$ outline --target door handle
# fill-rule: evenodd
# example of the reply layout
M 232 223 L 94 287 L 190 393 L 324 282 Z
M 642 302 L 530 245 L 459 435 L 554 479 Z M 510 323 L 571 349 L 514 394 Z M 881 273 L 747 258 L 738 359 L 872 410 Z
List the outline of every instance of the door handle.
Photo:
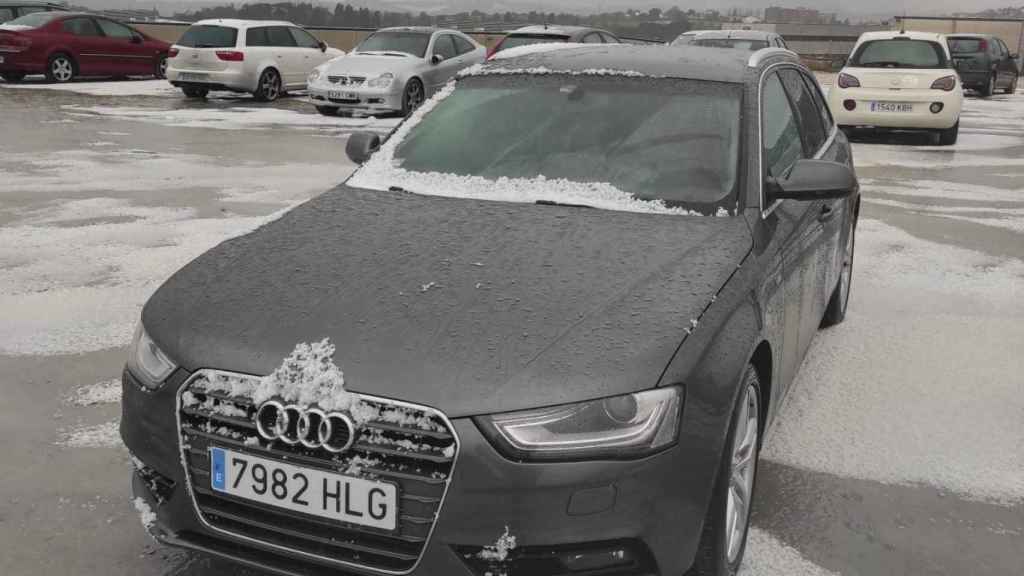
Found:
M 837 212 L 831 206 L 826 204 L 822 206 L 818 219 L 821 222 L 827 222 L 833 219 Z

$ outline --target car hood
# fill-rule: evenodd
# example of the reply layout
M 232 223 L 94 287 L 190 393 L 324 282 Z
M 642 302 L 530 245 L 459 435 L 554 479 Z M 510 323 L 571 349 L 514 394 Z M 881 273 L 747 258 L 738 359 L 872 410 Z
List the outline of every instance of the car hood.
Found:
M 349 390 L 433 406 L 453 417 L 492 413 L 591 399 L 653 387 L 687 333 L 749 251 L 752 240 L 743 217 L 688 217 L 424 196 L 401 192 L 376 192 L 341 186 L 304 204 L 250 234 L 227 241 L 182 268 L 157 291 L 145 306 L 142 323 L 159 346 L 186 370 L 212 368 L 259 375 L 271 373 L 298 343 L 331 338 Z
M 351 53 L 346 56 L 330 62 L 327 68 L 327 74 L 334 75 L 355 75 L 371 77 L 385 73 L 397 74 L 424 65 L 425 60 L 412 56 L 392 56 L 372 54 Z

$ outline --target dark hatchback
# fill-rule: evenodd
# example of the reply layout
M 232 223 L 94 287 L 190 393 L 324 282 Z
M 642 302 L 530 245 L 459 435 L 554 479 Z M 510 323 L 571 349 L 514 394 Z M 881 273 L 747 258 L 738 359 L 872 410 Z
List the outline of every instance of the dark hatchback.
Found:
M 998 89 L 1007 94 L 1013 94 L 1017 88 L 1020 71 L 1018 60 L 1019 55 L 1011 52 L 1000 38 L 991 35 L 973 34 L 959 34 L 946 37 L 953 60 L 964 87 L 975 90 L 985 97 L 993 95 Z
M 137 507 L 156 512 L 149 531 L 160 540 L 284 574 L 577 575 L 734 574 L 742 561 L 761 443 L 818 328 L 843 321 L 850 290 L 859 194 L 848 142 L 832 121 L 816 80 L 791 52 L 775 48 L 752 53 L 692 47 L 583 47 L 526 56 L 475 69 L 414 113 L 386 142 L 365 133 L 350 137 L 349 156 L 363 165 L 348 181 L 249 234 L 223 243 L 178 271 L 147 302 L 124 377 L 122 434 L 137 463 L 133 483 Z

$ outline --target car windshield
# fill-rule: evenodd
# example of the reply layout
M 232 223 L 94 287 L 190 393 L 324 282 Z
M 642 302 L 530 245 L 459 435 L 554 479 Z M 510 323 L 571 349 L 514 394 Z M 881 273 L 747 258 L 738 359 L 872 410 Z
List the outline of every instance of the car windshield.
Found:
M 865 42 L 859 47 L 851 60 L 851 66 L 860 67 L 901 68 L 922 69 L 944 68 L 948 67 L 946 56 L 941 45 L 932 41 L 897 38 L 896 39 L 878 40 Z
M 400 180 L 386 183 L 415 192 L 440 195 L 464 195 L 510 201 L 547 201 L 618 209 L 652 211 L 654 206 L 716 215 L 735 207 L 742 91 L 740 85 L 689 80 L 627 77 L 623 76 L 509 75 L 464 78 L 455 91 L 403 135 L 383 153 L 377 165 L 385 171 L 368 179 L 380 183 L 392 176 Z
M 176 43 L 181 46 L 195 48 L 224 48 L 235 47 L 238 33 L 237 29 L 228 27 L 209 25 L 197 25 L 188 29 Z
M 950 51 L 955 54 L 976 53 L 987 51 L 987 43 L 985 40 L 976 38 L 950 38 L 948 42 Z
M 424 32 L 396 31 L 385 31 L 375 33 L 368 37 L 356 48 L 356 52 L 392 52 L 409 54 L 421 58 L 425 56 L 431 35 Z
M 721 48 L 727 48 L 751 51 L 751 52 L 766 48 L 769 46 L 768 42 L 763 40 L 740 39 L 734 38 L 697 38 L 691 44 L 698 46 Z
M 498 51 L 529 45 L 552 43 L 564 43 L 568 42 L 568 37 L 560 35 L 509 35 L 499 44 Z
M 5 22 L 5 26 L 23 26 L 33 28 L 39 28 L 46 25 L 59 16 L 61 16 L 61 12 L 36 12 Z

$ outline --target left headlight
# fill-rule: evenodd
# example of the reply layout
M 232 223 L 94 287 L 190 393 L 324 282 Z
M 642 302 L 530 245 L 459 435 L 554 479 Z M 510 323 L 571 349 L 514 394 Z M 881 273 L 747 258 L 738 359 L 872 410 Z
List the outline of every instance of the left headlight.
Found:
M 313 69 L 310 73 L 307 78 L 307 83 L 312 83 L 320 78 L 321 73 L 319 69 Z
M 476 418 L 479 427 L 494 445 L 507 456 L 515 460 L 529 460 L 562 461 L 602 459 L 631 459 L 644 457 L 668 447 L 676 441 L 683 393 L 681 387 L 665 387 L 638 393 L 563 406 Z
M 129 368 L 140 378 L 140 382 L 148 388 L 154 389 L 160 387 L 176 368 L 175 364 L 163 353 L 148 335 L 140 322 L 136 330 L 130 351 Z
M 374 88 L 386 88 L 390 86 L 394 80 L 394 75 L 390 73 L 385 73 L 377 77 L 371 79 L 367 82 L 367 86 Z

